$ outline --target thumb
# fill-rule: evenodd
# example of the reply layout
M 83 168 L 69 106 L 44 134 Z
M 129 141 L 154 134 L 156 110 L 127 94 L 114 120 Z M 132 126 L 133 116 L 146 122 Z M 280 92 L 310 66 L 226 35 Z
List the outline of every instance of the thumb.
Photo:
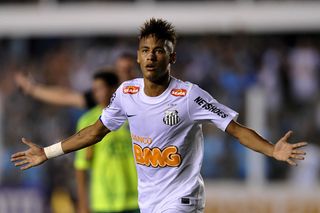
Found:
M 23 143 L 30 147 L 34 146 L 33 145 L 33 143 L 25 138 L 24 137 L 21 139 Z
M 289 130 L 291 131 L 288 131 L 282 138 L 283 141 L 284 139 L 286 142 L 293 133 L 293 131 Z

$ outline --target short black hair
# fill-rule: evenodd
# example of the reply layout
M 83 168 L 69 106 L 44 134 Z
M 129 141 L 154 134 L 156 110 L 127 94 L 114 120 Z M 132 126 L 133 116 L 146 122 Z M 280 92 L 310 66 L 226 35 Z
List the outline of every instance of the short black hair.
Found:
M 141 26 L 140 31 L 139 40 L 140 40 L 149 36 L 149 35 L 153 35 L 154 36 L 158 39 L 171 41 L 175 47 L 176 43 L 176 33 L 175 29 L 173 25 L 167 21 L 162 19 L 151 18 L 151 19 L 147 21 Z
M 118 77 L 112 69 L 100 69 L 93 75 L 93 79 L 96 80 L 101 79 L 99 80 L 103 80 L 106 84 L 107 86 L 112 87 L 118 87 L 119 83 L 119 81 Z

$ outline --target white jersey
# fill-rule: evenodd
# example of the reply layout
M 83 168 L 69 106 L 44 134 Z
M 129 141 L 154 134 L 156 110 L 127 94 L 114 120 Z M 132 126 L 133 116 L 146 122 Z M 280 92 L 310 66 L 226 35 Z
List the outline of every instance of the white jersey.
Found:
M 206 92 L 194 84 L 181 81 L 172 77 L 168 88 L 160 95 L 156 97 L 149 97 L 144 92 L 144 80 L 140 78 L 125 82 L 120 86 L 114 94 L 108 107 L 104 109 L 100 119 L 107 128 L 113 131 L 117 129 L 128 119 L 130 128 L 138 176 L 139 206 L 142 213 L 157 213 L 162 211 L 177 203 L 184 205 L 196 205 L 203 209 L 204 205 L 204 189 L 203 182 L 200 172 L 203 156 L 203 136 L 201 123 L 204 121 L 210 121 L 215 124 L 218 128 L 224 131 L 230 122 L 237 117 L 238 113 L 219 103 Z

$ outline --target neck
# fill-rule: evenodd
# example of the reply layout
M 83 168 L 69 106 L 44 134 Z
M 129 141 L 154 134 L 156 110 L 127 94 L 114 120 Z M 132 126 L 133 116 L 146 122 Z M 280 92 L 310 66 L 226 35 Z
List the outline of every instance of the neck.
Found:
M 154 97 L 161 95 L 168 87 L 170 82 L 171 77 L 170 75 L 166 75 L 164 78 L 158 81 L 154 82 L 149 80 L 145 78 L 144 79 L 144 91 L 147 96 Z

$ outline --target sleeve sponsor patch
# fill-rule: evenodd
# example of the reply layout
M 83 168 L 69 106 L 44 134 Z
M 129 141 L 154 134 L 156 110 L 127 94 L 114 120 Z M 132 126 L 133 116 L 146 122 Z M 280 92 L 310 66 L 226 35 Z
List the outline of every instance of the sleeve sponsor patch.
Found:
M 178 97 L 181 97 L 186 96 L 187 92 L 187 90 L 183 89 L 172 89 L 171 91 L 171 95 Z
M 126 94 L 135 94 L 139 92 L 140 88 L 141 87 L 135 86 L 127 86 L 123 88 L 123 93 Z
M 194 101 L 196 103 L 204 109 L 216 114 L 222 118 L 224 118 L 228 117 L 228 114 L 227 114 L 217 107 L 216 106 L 205 101 L 202 97 L 198 96 Z

